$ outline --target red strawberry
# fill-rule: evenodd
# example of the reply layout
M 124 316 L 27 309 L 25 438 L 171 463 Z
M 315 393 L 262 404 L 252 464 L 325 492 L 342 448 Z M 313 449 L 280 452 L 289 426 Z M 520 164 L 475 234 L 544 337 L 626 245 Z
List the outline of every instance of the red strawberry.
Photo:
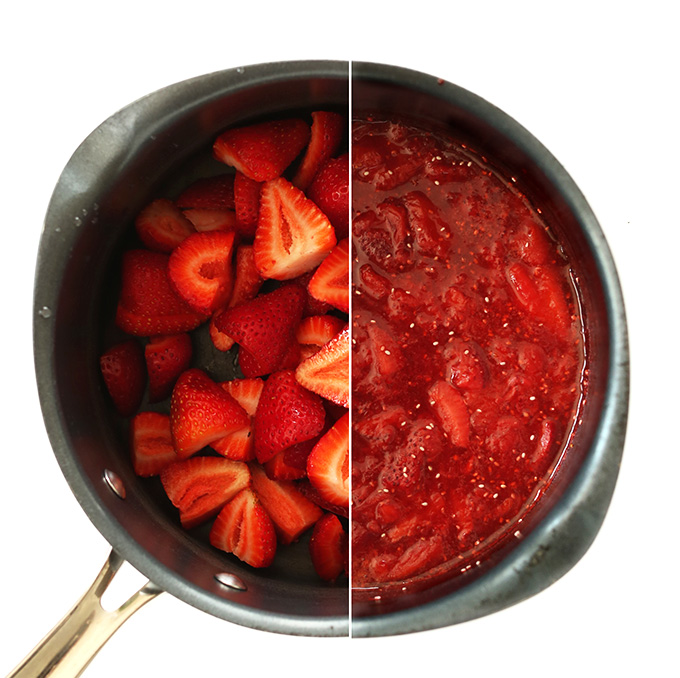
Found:
M 222 509 L 214 523 L 209 536 L 210 543 L 217 548 L 235 555 L 241 560 L 253 567 L 268 567 L 273 561 L 276 550 L 276 535 L 273 523 L 252 489 L 245 488 L 238 494 Z
M 316 315 L 322 315 L 333 309 L 332 306 L 324 302 L 317 300 L 309 294 L 307 294 L 305 305 L 303 312 L 303 317 L 306 317 Z M 312 270 L 298 277 L 285 282 L 284 284 L 295 284 L 300 286 L 306 291 L 308 291 L 308 285 L 316 270 Z
M 261 376 L 270 373 L 276 369 L 288 351 L 301 318 L 306 292 L 298 286 L 288 285 L 226 310 L 215 318 L 216 328 L 234 339 L 249 356 L 248 376 Z M 240 355 L 239 359 L 243 370 L 243 363 Z
M 280 481 L 269 478 L 263 469 L 257 465 L 251 465 L 252 487 L 274 524 L 279 540 L 284 544 L 290 544 L 296 540 L 323 515 L 321 509 L 297 491 L 292 481 Z
M 192 345 L 190 337 L 186 332 L 175 335 L 164 335 L 152 337 L 145 348 L 145 356 L 146 366 L 149 377 L 149 402 L 159 402 L 169 396 L 178 377 L 183 372 L 190 366 L 192 355 Z
M 311 559 L 316 572 L 321 579 L 331 582 L 336 580 L 346 569 L 348 546 L 348 537 L 338 517 L 332 513 L 326 513 L 314 526 L 309 545 Z
M 331 158 L 322 165 L 307 192 L 308 197 L 315 203 L 328 218 L 336 231 L 336 238 L 341 239 L 349 236 L 349 154 L 344 154 L 336 158 Z
M 323 429 L 325 421 L 325 411 L 320 398 L 301 386 L 295 378 L 294 372 L 287 370 L 274 373 L 266 381 L 254 419 L 254 441 L 256 457 L 260 463 L 265 463 L 279 452 L 296 444 L 310 439 L 318 435 Z
M 130 416 L 139 408 L 143 396 L 146 379 L 146 371 L 142 346 L 136 340 L 130 340 L 110 347 L 100 358 L 100 368 L 107 389 L 118 412 L 123 416 Z
M 455 387 L 444 381 L 437 381 L 429 388 L 428 393 L 432 407 L 439 417 L 444 431 L 453 445 L 460 447 L 468 447 L 470 435 L 470 417 L 463 397 Z
M 139 336 L 179 333 L 192 330 L 205 320 L 205 316 L 194 311 L 188 305 L 173 289 L 168 278 L 167 270 L 169 257 L 165 254 L 143 250 L 130 250 L 123 255 L 122 266 L 122 286 L 116 313 L 116 324 L 126 333 Z
M 235 168 L 253 180 L 261 182 L 280 176 L 306 145 L 310 135 L 309 125 L 301 119 L 289 119 L 268 122 L 242 127 L 230 129 L 218 137 L 213 146 L 213 152 L 216 159 Z
M 193 225 L 171 200 L 163 199 L 157 199 L 150 203 L 140 212 L 135 221 L 135 227 L 138 234 L 143 243 L 152 250 L 169 253 L 188 236 L 195 232 Z
M 167 466 L 178 460 L 173 444 L 169 416 L 155 412 L 141 412 L 132 419 L 130 424 L 131 454 L 132 462 L 135 473 L 139 476 L 146 477 L 157 475 Z
M 325 111 L 316 111 L 312 114 L 311 138 L 305 154 L 293 179 L 292 183 L 302 190 L 306 190 L 312 182 L 320 167 L 326 160 L 336 153 L 340 145 L 346 125 L 344 116 L 337 113 Z
M 170 413 L 173 439 L 178 456 L 182 459 L 189 457 L 204 447 L 232 432 L 248 426 L 249 422 L 248 416 L 241 406 L 222 388 L 199 369 L 193 368 L 184 372 L 177 381 L 173 390 L 170 405 Z
M 320 301 L 325 302 L 346 313 L 349 311 L 349 286 L 350 252 L 349 238 L 345 238 L 339 242 L 335 248 L 331 251 L 318 268 L 310 280 L 308 290 L 310 295 Z
M 319 492 L 323 499 L 332 504 L 345 508 L 349 507 L 349 411 L 323 435 L 310 454 L 307 460 L 307 474 L 310 482 Z
M 194 208 L 183 211 L 184 216 L 192 223 L 194 229 L 199 232 L 214 231 L 231 231 L 236 229 L 236 214 L 233 210 L 219 209 Z
M 343 407 L 349 407 L 349 362 L 350 344 L 349 327 L 344 329 L 318 351 L 300 363 L 296 370 L 295 375 L 299 383 L 307 389 Z
M 254 243 L 255 262 L 258 269 L 263 277 L 284 280 L 295 278 L 319 265 L 336 244 L 336 238 L 332 227 L 328 219 L 312 201 L 305 197 L 304 193 L 282 177 L 267 182 L 262 186 L 259 218 Z
M 170 501 L 179 509 L 181 525 L 188 529 L 197 525 L 217 514 L 227 502 L 250 483 L 250 473 L 246 464 L 217 457 L 196 457 L 175 462 L 164 468 L 159 476 Z
M 179 208 L 187 208 L 229 210 L 234 210 L 234 173 L 226 173 L 216 176 L 199 178 L 186 188 L 174 202 Z
M 300 323 L 296 332 L 296 339 L 299 344 L 306 345 L 322 346 L 329 341 L 345 327 L 345 321 L 337 317 L 329 315 L 315 315 L 304 318 Z
M 168 267 L 168 274 L 172 284 L 183 299 L 198 313 L 209 315 L 226 304 L 231 294 L 233 282 L 233 268 L 232 257 L 234 249 L 234 232 L 213 231 L 213 232 L 196 233 L 188 238 L 175 249 L 170 256 Z
M 234 183 L 235 212 L 238 231 L 244 236 L 248 238 L 254 238 L 258 221 L 259 213 L 260 194 L 262 183 L 249 178 L 240 172 L 236 172 Z
M 292 446 L 278 453 L 263 465 L 267 474 L 272 478 L 280 480 L 297 480 L 306 477 L 306 462 L 309 454 L 318 440 L 316 437 L 309 440 Z
M 315 503 L 323 509 L 329 511 L 345 518 L 349 518 L 349 508 L 336 505 L 324 499 L 316 488 L 309 482 L 308 477 L 297 482 L 295 487 L 311 501 Z

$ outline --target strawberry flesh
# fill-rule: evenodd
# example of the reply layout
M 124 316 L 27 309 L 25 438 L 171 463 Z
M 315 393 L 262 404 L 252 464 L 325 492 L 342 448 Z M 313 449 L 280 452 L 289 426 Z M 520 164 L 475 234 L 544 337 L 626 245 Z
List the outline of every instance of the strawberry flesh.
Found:
M 349 310 L 349 286 L 350 252 L 349 238 L 345 238 L 339 242 L 323 261 L 313 275 L 309 283 L 308 290 L 309 294 L 319 301 L 327 303 L 346 314 Z
M 140 212 L 135 221 L 135 228 L 142 242 L 151 250 L 169 253 L 187 237 L 195 231 L 194 227 L 178 207 L 171 201 L 167 199 L 158 199 L 153 201 Z
M 130 425 L 131 457 L 135 473 L 139 476 L 146 477 L 158 475 L 165 467 L 178 460 L 173 444 L 169 416 L 161 413 L 153 412 L 141 412 L 131 419 Z
M 345 128 L 345 117 L 337 113 L 326 111 L 316 111 L 311 114 L 312 118 L 311 135 L 310 141 L 304 156 L 294 177 L 292 183 L 302 190 L 306 190 L 309 186 L 319 170 L 319 167 L 337 151 L 340 145 Z
M 349 413 L 346 413 L 323 435 L 310 454 L 307 460 L 307 475 L 311 484 L 318 490 L 323 499 L 332 504 L 345 508 L 349 507 Z
M 189 208 L 219 210 L 234 210 L 234 173 L 225 173 L 210 177 L 201 177 L 188 186 L 176 199 L 175 204 L 180 208 Z
M 307 195 L 322 211 L 327 216 L 335 230 L 338 240 L 349 236 L 349 154 L 344 154 L 336 158 L 330 158 L 321 166 L 312 183 L 307 190 Z
M 332 582 L 339 578 L 346 571 L 347 553 L 349 547 L 347 534 L 336 514 L 326 513 L 314 526 L 309 545 L 311 559 L 317 575 L 325 581 Z

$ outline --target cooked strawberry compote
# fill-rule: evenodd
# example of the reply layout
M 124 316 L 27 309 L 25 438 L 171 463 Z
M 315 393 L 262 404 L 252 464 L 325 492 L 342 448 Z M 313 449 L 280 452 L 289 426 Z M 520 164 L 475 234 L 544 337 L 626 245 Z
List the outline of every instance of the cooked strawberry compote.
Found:
M 352 582 L 355 589 L 386 589 L 470 569 L 505 536 L 520 535 L 518 522 L 544 493 L 568 446 L 584 395 L 585 336 L 570 264 L 540 212 L 517 190 L 514 180 L 499 173 L 479 154 L 443 135 L 397 121 L 370 117 L 354 121 L 352 171 L 353 206 L 352 507 Z

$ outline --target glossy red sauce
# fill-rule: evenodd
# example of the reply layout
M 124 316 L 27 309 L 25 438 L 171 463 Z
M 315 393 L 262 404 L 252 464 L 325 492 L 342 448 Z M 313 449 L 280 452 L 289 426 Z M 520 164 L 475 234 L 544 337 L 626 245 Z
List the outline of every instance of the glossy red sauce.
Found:
M 464 572 L 502 535 L 515 533 L 522 516 L 541 496 L 567 446 L 583 395 L 584 345 L 582 323 L 569 263 L 540 214 L 515 187 L 512 179 L 499 176 L 480 155 L 446 138 L 399 122 L 368 118 L 353 124 L 353 284 L 352 585 L 356 590 L 381 588 L 422 580 L 439 571 Z

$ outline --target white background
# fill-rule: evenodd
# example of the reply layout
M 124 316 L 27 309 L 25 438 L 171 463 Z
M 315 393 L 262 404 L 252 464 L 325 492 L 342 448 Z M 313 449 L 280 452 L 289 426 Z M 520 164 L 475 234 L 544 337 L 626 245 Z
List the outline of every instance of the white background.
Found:
M 368 640 L 296 638 L 251 631 L 208 616 L 165 594 L 134 616 L 96 657 L 86 677 L 264 675 L 287 670 L 330 677 L 348 675 L 410 676 L 441 664 L 447 674 L 507 677 L 546 673 L 552 676 L 640 675 L 677 677 L 678 591 L 677 503 L 680 447 L 677 434 L 680 375 L 678 369 L 678 171 L 679 137 L 677 27 L 668 2 L 551 2 L 415 3 L 292 3 L 157 3 L 80 3 L 64 0 L 57 3 L 13 3 L 3 16 L 0 170 L 2 174 L 2 378 L 1 387 L 2 529 L 0 674 L 8 673 L 83 592 L 108 556 L 109 548 L 77 504 L 58 467 L 45 434 L 34 382 L 31 328 L 33 270 L 43 216 L 58 175 L 81 140 L 111 113 L 146 93 L 185 78 L 220 69 L 274 60 L 331 58 L 376 61 L 411 67 L 452 81 L 495 103 L 533 132 L 565 166 L 585 194 L 602 225 L 618 265 L 628 309 L 632 355 L 632 391 L 629 432 L 619 484 L 601 534 L 581 562 L 553 587 L 517 607 L 463 625 L 404 637 Z M 124 575 L 138 584 L 135 572 Z

